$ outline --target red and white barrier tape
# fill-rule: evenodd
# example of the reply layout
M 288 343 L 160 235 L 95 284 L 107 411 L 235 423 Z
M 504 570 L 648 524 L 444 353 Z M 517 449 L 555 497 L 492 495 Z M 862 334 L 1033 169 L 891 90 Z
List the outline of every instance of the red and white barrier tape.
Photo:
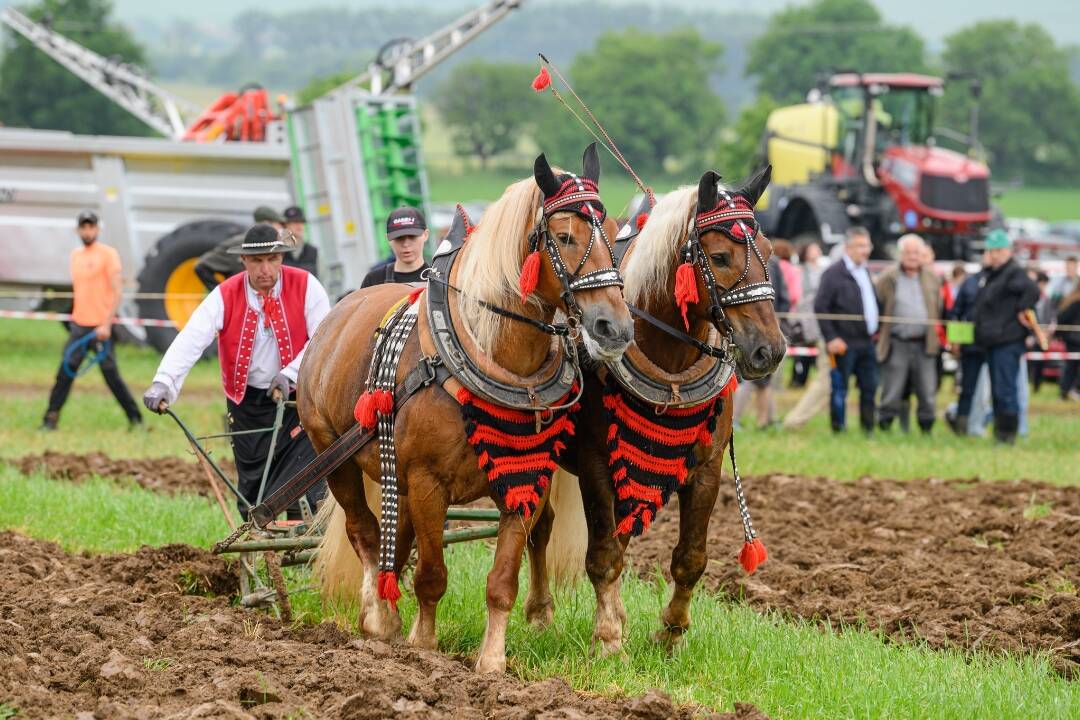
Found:
M 1025 353 L 1025 357 L 1029 360 L 1080 360 L 1080 352 L 1044 351 L 1030 351 Z M 787 357 L 817 357 L 819 353 L 819 349 L 815 347 L 795 346 L 788 346 L 787 351 Z
M 68 313 L 0 310 L 0 318 L 8 318 L 37 320 L 68 321 L 72 319 L 72 315 Z M 126 325 L 150 327 L 165 327 L 172 328 L 176 327 L 176 322 L 165 319 L 123 318 L 117 318 L 114 323 Z

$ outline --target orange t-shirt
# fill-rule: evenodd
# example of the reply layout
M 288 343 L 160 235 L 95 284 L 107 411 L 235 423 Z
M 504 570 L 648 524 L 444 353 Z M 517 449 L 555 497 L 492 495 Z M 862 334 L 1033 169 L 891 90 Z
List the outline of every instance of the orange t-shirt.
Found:
M 92 245 L 75 249 L 71 254 L 70 265 L 74 299 L 72 317 L 73 322 L 84 327 L 96 327 L 111 319 L 110 315 L 117 301 L 112 284 L 113 275 L 121 272 L 121 263 L 119 254 L 115 249 L 96 241 Z

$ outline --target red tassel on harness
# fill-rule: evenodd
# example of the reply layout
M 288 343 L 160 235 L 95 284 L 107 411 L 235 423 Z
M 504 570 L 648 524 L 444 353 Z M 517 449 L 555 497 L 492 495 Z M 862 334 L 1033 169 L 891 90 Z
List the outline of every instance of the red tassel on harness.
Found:
M 542 67 L 540 71 L 532 82 L 532 89 L 536 92 L 543 92 L 551 83 L 551 78 L 546 67 Z
M 423 292 L 425 288 L 424 287 L 420 287 L 413 290 L 409 295 L 407 299 L 408 304 L 411 305 L 415 304 L 419 297 Z
M 754 540 L 745 542 L 739 555 L 739 561 L 742 566 L 749 574 L 753 574 L 759 566 L 767 560 L 768 556 L 766 549 L 760 539 L 756 538 Z
M 732 373 L 731 377 L 720 393 L 722 397 L 730 397 L 737 390 L 738 384 L 738 380 L 735 373 Z
M 388 415 L 392 413 L 394 409 L 394 396 L 392 392 L 388 390 L 380 390 L 374 392 L 374 403 L 375 409 L 379 414 Z
M 392 571 L 379 571 L 377 589 L 380 598 L 388 601 L 392 609 L 397 612 L 397 602 L 401 597 L 401 592 L 398 583 L 396 573 Z
M 697 281 L 693 265 L 689 262 L 683 262 L 676 271 L 674 294 L 675 301 L 680 307 L 681 313 L 687 330 L 689 330 L 689 324 L 687 315 L 688 305 L 699 301 Z
M 376 421 L 376 414 L 375 393 L 369 390 L 361 394 L 354 409 L 354 417 L 363 429 L 371 429 L 375 427 Z
M 519 280 L 519 284 L 522 302 L 526 302 L 528 297 L 535 289 L 538 283 L 540 268 L 540 254 L 538 250 L 535 250 L 528 255 L 523 264 Z
M 648 215 L 642 213 L 637 216 L 636 221 L 636 227 L 638 231 L 643 229 L 648 219 Z

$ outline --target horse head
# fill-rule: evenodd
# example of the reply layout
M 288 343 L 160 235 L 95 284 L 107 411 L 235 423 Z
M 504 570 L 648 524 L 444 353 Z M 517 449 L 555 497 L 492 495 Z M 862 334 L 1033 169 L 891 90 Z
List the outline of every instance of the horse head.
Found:
M 600 361 L 617 361 L 633 338 L 633 324 L 621 292 L 623 278 L 613 264 L 612 244 L 618 228 L 614 219 L 608 216 L 598 194 L 600 171 L 599 157 L 594 143 L 585 149 L 581 174 L 577 175 L 552 169 L 543 153 L 534 162 L 534 179 L 544 198 L 536 213 L 536 224 L 527 238 L 528 247 L 520 283 L 523 302 L 530 294 L 544 304 L 562 309 L 572 324 L 580 324 L 582 338 L 589 355 Z
M 771 180 L 771 166 L 767 166 L 736 189 L 728 190 L 718 186 L 719 176 L 710 170 L 704 173 L 699 182 L 696 204 L 684 259 L 696 265 L 697 297 L 702 299 L 687 309 L 689 316 L 708 320 L 729 337 L 736 350 L 736 364 L 745 379 L 761 378 L 775 371 L 785 355 L 786 344 L 775 314 L 768 265 L 772 250 L 771 243 L 761 231 L 753 210 Z

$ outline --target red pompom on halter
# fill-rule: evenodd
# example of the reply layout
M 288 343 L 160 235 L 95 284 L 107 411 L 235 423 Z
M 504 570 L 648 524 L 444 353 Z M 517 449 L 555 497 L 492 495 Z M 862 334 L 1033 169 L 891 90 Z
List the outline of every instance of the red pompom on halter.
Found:
M 648 218 L 648 214 L 642 213 L 637 216 L 636 221 L 636 227 L 638 231 L 642 230 L 646 224 Z
M 677 268 L 675 278 L 674 298 L 678 305 L 687 330 L 689 330 L 688 311 L 688 305 L 699 302 L 698 285 L 694 266 L 690 260 L 686 260 Z
M 760 539 L 755 537 L 752 541 L 749 540 L 744 543 L 739 555 L 739 561 L 741 565 L 747 573 L 752 574 L 756 571 L 757 567 L 766 561 L 768 556 L 765 546 Z
M 536 288 L 539 280 L 540 266 L 540 253 L 538 249 L 533 251 L 525 258 L 519 278 L 519 287 L 521 295 L 521 300 L 523 303 L 527 301 L 528 297 Z
M 536 92 L 543 92 L 551 83 L 551 78 L 546 67 L 541 67 L 540 71 L 532 82 L 532 89 Z

